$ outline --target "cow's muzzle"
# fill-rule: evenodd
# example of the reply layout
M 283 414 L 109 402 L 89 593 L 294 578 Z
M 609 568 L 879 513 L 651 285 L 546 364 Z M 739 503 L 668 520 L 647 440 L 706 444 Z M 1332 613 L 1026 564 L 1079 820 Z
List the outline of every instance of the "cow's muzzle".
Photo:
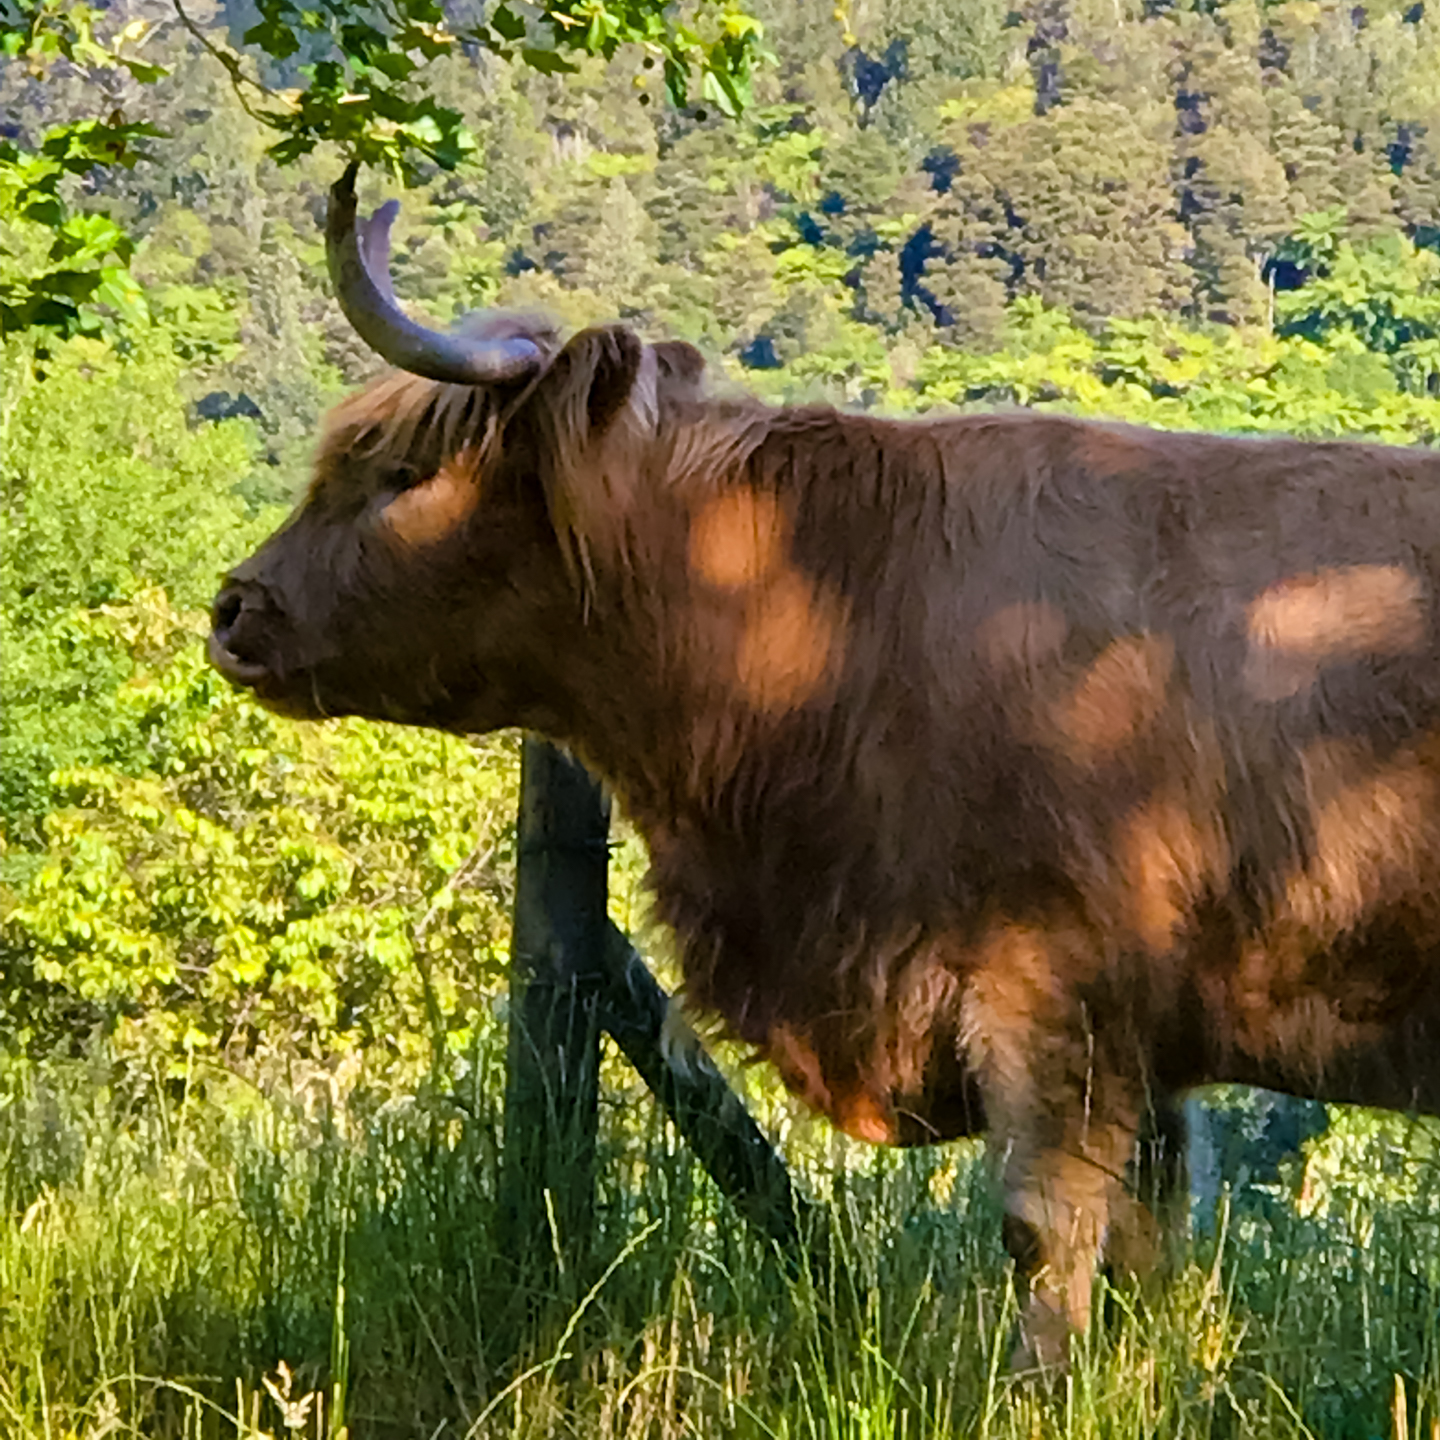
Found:
M 264 587 L 254 582 L 239 581 L 228 584 L 217 597 L 212 610 L 212 630 L 208 644 L 209 660 L 219 671 L 234 683 L 255 688 L 274 676 L 276 669 L 276 641 L 281 615 Z

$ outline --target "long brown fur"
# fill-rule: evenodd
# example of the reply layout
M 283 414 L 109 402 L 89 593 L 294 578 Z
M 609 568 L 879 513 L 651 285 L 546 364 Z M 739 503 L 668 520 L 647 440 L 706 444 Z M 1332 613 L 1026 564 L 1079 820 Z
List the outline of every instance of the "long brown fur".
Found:
M 696 353 L 610 328 L 577 335 L 534 382 L 485 392 L 392 377 L 344 405 L 328 429 L 310 496 L 290 525 L 235 571 L 217 610 L 216 661 L 278 707 L 313 715 L 353 712 L 464 731 L 524 724 L 571 746 L 609 779 L 649 840 L 657 905 L 682 945 L 689 1000 L 774 1061 L 788 1084 L 850 1132 L 878 1142 L 941 1139 L 990 1127 L 999 1139 L 1011 1246 L 1033 1277 L 1026 1342 L 1042 1359 L 1058 1356 L 1066 1326 L 1085 1324 L 1096 1255 L 1133 1220 L 1136 1137 L 1187 1086 L 1228 1079 L 1358 1103 L 1440 1112 L 1440 910 L 1432 878 L 1440 855 L 1440 700 L 1436 616 L 1440 566 L 1440 456 L 1382 446 L 1172 435 L 1029 413 L 902 422 L 707 396 Z

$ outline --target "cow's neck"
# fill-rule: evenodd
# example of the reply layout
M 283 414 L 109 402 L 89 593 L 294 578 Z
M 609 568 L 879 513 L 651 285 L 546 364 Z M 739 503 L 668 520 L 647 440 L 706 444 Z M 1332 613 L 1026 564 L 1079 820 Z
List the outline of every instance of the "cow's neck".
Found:
M 761 1045 L 795 1004 L 784 976 L 851 973 L 873 946 L 913 941 L 914 919 L 892 887 L 838 762 L 829 761 L 822 704 L 763 707 L 741 686 L 705 673 L 710 654 L 706 639 L 643 630 L 634 614 L 626 626 L 609 627 L 600 613 L 555 673 L 568 683 L 563 718 L 549 728 L 608 781 L 650 847 L 657 911 L 680 939 L 691 997 L 724 1015 L 734 1032 Z M 857 932 L 850 917 L 866 915 L 868 928 Z M 887 910 L 896 917 L 889 927 L 873 923 Z
M 910 633 L 885 621 L 887 607 L 907 603 L 909 576 L 891 565 L 893 513 L 904 513 L 915 564 L 960 566 L 970 530 L 957 497 L 941 505 L 946 484 L 933 442 L 875 463 L 884 487 L 826 485 L 806 470 L 805 456 L 851 446 L 845 418 L 819 413 L 786 420 L 805 435 L 776 434 L 727 480 L 668 484 L 638 510 L 645 532 L 631 536 L 619 562 L 596 547 L 585 623 L 549 666 L 559 694 L 555 732 L 611 783 L 650 845 L 659 911 L 682 939 L 692 988 L 704 992 L 706 975 L 724 956 L 726 998 L 784 996 L 780 973 L 858 974 L 879 950 L 913 945 L 915 933 L 941 929 L 971 876 L 978 893 L 988 881 L 961 851 L 953 816 L 927 827 L 926 814 L 947 803 L 912 757 L 935 746 L 934 698 L 898 681 L 916 667 L 879 636 Z M 748 1013 L 728 1016 L 735 1028 L 757 1040 L 764 1026 Z M 924 894 L 920 876 L 947 876 L 943 894 Z M 877 426 L 862 437 L 873 449 L 891 433 Z M 856 715 L 873 715 L 867 739 L 856 735 Z M 966 736 L 976 764 L 983 748 L 973 725 Z M 853 557 L 849 569 L 830 563 L 837 552 Z M 923 853 L 945 835 L 945 856 Z

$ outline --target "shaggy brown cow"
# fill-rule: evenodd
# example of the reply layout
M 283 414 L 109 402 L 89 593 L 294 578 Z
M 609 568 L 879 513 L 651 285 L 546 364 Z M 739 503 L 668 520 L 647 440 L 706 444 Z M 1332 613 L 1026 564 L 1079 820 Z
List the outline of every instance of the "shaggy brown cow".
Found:
M 612 784 L 650 842 L 657 904 L 683 945 L 688 999 L 773 1060 L 790 1086 L 847 1132 L 880 1143 L 990 1130 L 999 1142 L 1011 1248 L 1033 1281 L 1025 1328 L 1033 1351 L 1051 1358 L 1088 1315 L 1092 1266 L 1115 1232 L 1140 1228 L 1129 1182 L 1141 1126 L 1183 1088 L 1218 1079 L 1433 1114 L 1440 1108 L 1440 701 L 1436 601 L 1440 578 L 1440 455 L 1371 445 L 1165 434 L 1033 413 L 901 421 L 706 397 L 699 356 L 684 344 L 645 345 L 624 327 L 585 330 L 562 345 L 534 323 L 494 318 L 458 335 L 432 336 L 399 315 L 385 281 L 386 216 L 356 232 L 349 176 L 332 204 L 333 267 L 349 313 L 373 347 L 415 372 L 383 377 L 331 415 L 308 496 L 287 526 L 233 573 L 214 610 L 213 662 L 271 706 L 306 717 L 352 713 L 463 732 L 522 725 L 569 745 Z

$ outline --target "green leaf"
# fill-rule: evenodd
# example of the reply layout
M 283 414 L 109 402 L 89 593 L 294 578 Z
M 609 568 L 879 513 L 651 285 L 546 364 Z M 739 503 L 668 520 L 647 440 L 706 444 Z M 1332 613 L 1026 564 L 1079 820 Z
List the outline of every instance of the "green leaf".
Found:
M 248 29 L 242 37 L 244 44 L 256 46 L 275 60 L 284 60 L 297 53 L 300 47 L 292 29 L 277 19 L 268 19 Z
M 688 102 L 689 88 L 689 72 L 686 66 L 677 61 L 673 56 L 667 55 L 664 64 L 664 81 L 669 99 L 676 108 L 683 109 Z
M 110 266 L 102 269 L 100 281 L 94 293 L 94 301 L 111 307 L 130 323 L 141 323 L 149 314 L 145 295 L 127 268 L 119 266 Z
M 703 73 L 702 92 L 706 98 L 716 105 L 728 118 L 735 118 L 743 111 L 744 103 L 734 79 L 727 71 L 707 66 Z
M 543 74 L 550 75 L 576 73 L 577 67 L 573 63 L 555 51 L 531 47 L 525 47 L 520 50 L 520 56 L 525 64 Z
M 131 75 L 134 79 L 143 84 L 150 84 L 167 77 L 171 72 L 167 67 L 138 60 L 131 57 L 119 56 L 118 61 Z
M 373 67 L 392 81 L 401 81 L 409 78 L 416 70 L 416 64 L 406 55 L 392 51 L 376 54 L 372 60 Z
M 523 19 L 503 4 L 496 8 L 489 17 L 489 25 L 506 41 L 512 43 L 520 42 L 525 36 L 527 27 Z
M 42 192 L 22 205 L 18 212 L 24 219 L 43 225 L 57 228 L 64 223 L 66 212 L 65 206 L 56 198 Z

